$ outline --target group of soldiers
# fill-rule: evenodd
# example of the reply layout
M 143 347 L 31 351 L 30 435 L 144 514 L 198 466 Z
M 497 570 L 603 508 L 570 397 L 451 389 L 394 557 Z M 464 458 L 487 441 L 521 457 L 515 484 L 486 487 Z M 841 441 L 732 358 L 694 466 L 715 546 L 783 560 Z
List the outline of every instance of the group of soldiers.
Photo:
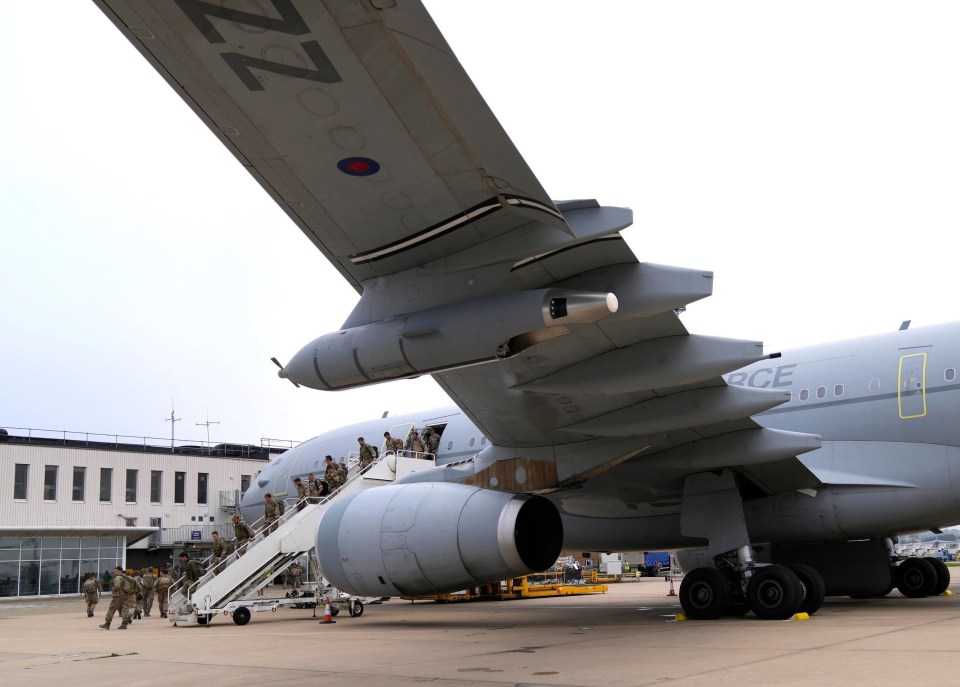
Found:
M 435 428 L 428 426 L 421 433 L 415 429 L 411 431 L 407 441 L 409 450 L 421 455 L 425 453 L 436 455 L 439 448 L 440 440 L 440 435 Z M 391 442 L 400 448 L 395 448 L 392 450 L 399 450 L 403 448 L 403 442 L 398 439 L 392 439 L 387 431 L 384 435 L 388 442 L 386 447 L 391 448 Z
M 168 602 L 168 591 L 173 582 L 173 578 L 166 568 L 161 568 L 158 576 L 150 569 L 135 570 L 131 575 L 117 565 L 112 580 L 112 597 L 104 622 L 100 627 L 109 631 L 114 614 L 119 614 L 123 622 L 118 629 L 127 629 L 134 619 L 141 619 L 150 616 L 155 598 L 162 618 L 167 618 Z M 95 608 L 103 592 L 103 583 L 94 572 L 89 572 L 81 588 L 85 599 L 88 617 L 93 617 Z
M 299 562 L 295 562 L 282 573 L 283 586 L 285 590 L 288 584 L 290 584 L 291 588 L 298 591 L 303 583 L 303 578 L 305 571 Z

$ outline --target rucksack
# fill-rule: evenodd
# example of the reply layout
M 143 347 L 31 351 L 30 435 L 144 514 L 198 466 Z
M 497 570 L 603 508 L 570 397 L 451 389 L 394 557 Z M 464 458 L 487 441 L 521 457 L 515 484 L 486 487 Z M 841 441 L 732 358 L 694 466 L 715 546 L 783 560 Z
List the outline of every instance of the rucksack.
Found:
M 276 501 L 279 507 L 279 512 L 280 516 L 283 516 L 285 512 L 285 504 L 283 500 L 279 499 Z
M 121 589 L 123 592 L 128 594 L 136 592 L 136 583 L 131 577 L 127 575 L 123 575 L 121 582 Z

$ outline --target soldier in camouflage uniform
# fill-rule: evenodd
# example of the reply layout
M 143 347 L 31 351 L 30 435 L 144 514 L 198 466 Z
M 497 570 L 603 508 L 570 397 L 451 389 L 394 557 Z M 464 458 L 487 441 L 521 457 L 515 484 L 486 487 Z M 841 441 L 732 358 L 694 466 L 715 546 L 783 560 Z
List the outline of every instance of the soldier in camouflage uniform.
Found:
M 173 581 L 166 568 L 160 568 L 160 574 L 156 580 L 155 587 L 158 605 L 160 612 L 161 618 L 166 618 L 168 609 L 168 591 Z
M 440 436 L 433 427 L 428 427 L 428 433 L 426 438 L 427 450 L 430 453 L 436 455 L 439 448 L 440 440 Z
M 359 449 L 359 463 L 361 472 L 374 463 L 377 457 L 376 449 L 373 446 L 366 444 L 363 437 L 358 437 Z
M 237 515 L 232 515 L 231 520 L 234 526 L 235 538 L 235 545 L 238 556 L 239 557 L 245 554 L 245 546 L 254 536 L 252 529 Z
M 308 490 L 299 477 L 294 479 L 294 483 L 297 491 L 298 504 L 296 509 L 303 510 L 306 506 L 306 499 L 308 494 Z
M 133 619 L 141 619 L 143 611 L 143 602 L 145 594 L 145 591 L 140 570 L 134 570 L 132 576 L 137 585 L 137 590 L 134 597 L 134 602 Z
M 144 604 L 143 602 L 144 612 L 144 616 L 149 617 L 151 612 L 155 596 L 155 588 L 157 577 L 150 568 L 146 568 L 141 576 L 143 586 Z
M 213 541 L 211 567 L 215 569 L 213 573 L 217 574 L 223 570 L 224 566 L 221 565 L 230 554 L 231 550 L 231 546 L 229 542 L 221 537 L 217 531 L 213 531 L 211 535 Z M 219 570 L 214 567 L 220 565 Z
M 404 447 L 404 443 L 402 439 L 392 437 L 389 431 L 384 432 L 385 446 L 385 451 L 393 451 L 398 454 Z
M 81 588 L 84 596 L 87 607 L 87 617 L 93 617 L 94 613 L 94 609 L 102 592 L 102 584 L 95 572 L 88 572 L 87 577 Z
M 273 499 L 271 492 L 264 494 L 264 510 L 263 530 L 266 536 L 275 531 L 278 526 L 278 521 L 282 514 L 280 503 Z
M 292 589 L 298 591 L 302 583 L 302 579 L 304 570 L 297 561 L 288 568 Z
M 105 623 L 98 626 L 109 631 L 113 615 L 117 612 L 122 618 L 122 625 L 117 629 L 127 629 L 128 625 L 132 622 L 131 617 L 132 599 L 136 593 L 137 585 L 133 578 L 125 574 L 123 569 L 117 566 L 114 572 L 111 603 L 105 618 Z

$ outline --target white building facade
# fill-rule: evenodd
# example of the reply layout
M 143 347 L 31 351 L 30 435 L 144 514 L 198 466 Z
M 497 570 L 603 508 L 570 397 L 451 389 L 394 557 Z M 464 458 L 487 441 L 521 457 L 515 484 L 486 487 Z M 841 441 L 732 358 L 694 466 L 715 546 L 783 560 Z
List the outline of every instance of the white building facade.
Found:
M 79 584 L 87 572 L 96 571 L 101 578 L 115 567 L 160 567 L 176 561 L 181 549 L 199 557 L 210 548 L 213 530 L 228 538 L 234 536 L 230 516 L 237 513 L 242 493 L 281 448 L 234 444 L 157 446 L 161 440 L 124 437 L 69 438 L 37 437 L 33 431 L 10 428 L 0 432 L 0 598 L 79 593 Z

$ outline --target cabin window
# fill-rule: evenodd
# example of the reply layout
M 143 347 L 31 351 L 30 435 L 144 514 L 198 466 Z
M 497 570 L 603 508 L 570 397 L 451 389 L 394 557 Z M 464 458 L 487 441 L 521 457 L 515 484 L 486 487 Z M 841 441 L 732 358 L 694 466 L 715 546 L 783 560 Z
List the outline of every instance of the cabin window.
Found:
M 825 398 L 826 392 L 826 391 L 825 387 L 821 386 L 817 389 L 816 395 L 818 399 L 822 399 Z
M 485 437 L 481 437 L 480 443 L 481 447 L 485 445 L 487 440 L 486 439 Z
M 447 445 L 447 451 L 452 450 L 453 446 L 453 441 L 449 441 Z
M 954 368 L 948 368 L 945 370 L 944 377 L 945 381 L 950 382 L 954 381 L 956 376 L 956 372 Z
M 802 389 L 799 394 L 799 397 L 800 401 L 804 401 L 808 400 L 809 396 L 809 391 L 806 389 Z
M 469 447 L 474 447 L 476 440 L 475 438 L 471 438 L 469 442 Z
M 876 378 L 870 380 L 869 385 L 869 391 L 874 393 L 879 392 L 880 388 L 880 380 Z
M 844 393 L 844 385 L 842 384 L 837 384 L 834 389 L 834 393 L 835 397 L 841 397 Z

